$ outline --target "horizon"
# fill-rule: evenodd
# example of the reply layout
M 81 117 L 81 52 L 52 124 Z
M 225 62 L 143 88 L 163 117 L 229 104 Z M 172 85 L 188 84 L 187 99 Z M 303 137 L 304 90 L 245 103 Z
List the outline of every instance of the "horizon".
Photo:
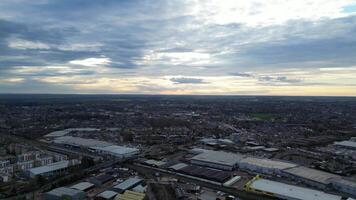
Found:
M 242 2 L 211 0 L 133 1 L 43 0 L 34 1 L 20 0 L 2 0 L 0 4 L 0 94 L 86 94 L 172 95 L 275 96 L 291 96 L 356 97 L 356 0 L 343 0 L 263 1 L 259 0 Z

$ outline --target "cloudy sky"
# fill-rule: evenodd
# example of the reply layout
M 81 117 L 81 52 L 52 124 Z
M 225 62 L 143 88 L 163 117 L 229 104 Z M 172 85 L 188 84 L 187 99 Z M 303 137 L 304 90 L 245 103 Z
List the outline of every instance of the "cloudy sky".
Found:
M 356 0 L 165 0 L 0 0 L 0 93 L 101 93 L 185 94 L 281 95 L 356 95 Z

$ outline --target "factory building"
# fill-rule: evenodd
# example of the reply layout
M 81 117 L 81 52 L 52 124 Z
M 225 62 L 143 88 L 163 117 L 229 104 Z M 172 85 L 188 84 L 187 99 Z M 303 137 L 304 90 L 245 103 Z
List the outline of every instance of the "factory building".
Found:
M 89 182 L 81 182 L 77 184 L 76 184 L 70 187 L 73 189 L 79 190 L 82 191 L 87 191 L 93 188 L 95 185 Z
M 139 149 L 126 147 L 122 146 L 112 145 L 111 146 L 101 147 L 91 147 L 89 148 L 100 154 L 110 155 L 117 158 L 124 159 L 128 158 L 132 158 L 139 154 Z
M 331 180 L 331 185 L 332 183 L 333 188 L 339 191 L 352 195 L 354 197 L 356 197 L 356 182 L 354 181 L 342 178 L 336 178 Z
M 356 142 L 354 141 L 343 141 L 339 142 L 335 142 L 334 145 L 337 146 L 353 150 L 356 150 Z
M 131 158 L 139 154 L 139 149 L 115 145 L 104 141 L 101 141 L 93 139 L 87 139 L 78 137 L 66 136 L 62 136 L 64 137 L 59 137 L 54 139 L 53 141 L 54 143 L 69 146 L 72 148 L 87 148 L 87 149 L 100 154 L 110 155 L 120 159 Z
M 119 184 L 113 187 L 113 190 L 119 192 L 117 193 L 122 193 L 129 189 L 133 188 L 138 185 L 143 181 L 142 179 L 135 177 L 131 177 L 133 178 L 130 178 Z
M 325 193 L 321 191 L 310 189 L 278 182 L 260 178 L 256 177 L 250 181 L 245 185 L 245 190 L 250 191 L 248 192 L 253 192 L 283 199 L 290 200 L 340 200 L 343 198 L 340 196 Z
M 258 172 L 256 173 L 273 174 L 278 174 L 278 175 L 282 174 L 282 170 L 283 170 L 291 168 L 298 166 L 295 164 L 283 161 L 278 161 L 274 160 L 257 158 L 251 157 L 247 157 L 239 161 L 239 168 L 244 169 L 251 171 Z
M 29 175 L 32 179 L 33 178 L 39 175 L 46 176 L 54 176 L 59 174 L 67 170 L 69 167 L 74 166 L 80 164 L 80 161 L 75 159 L 71 160 L 68 160 L 52 163 L 48 165 L 34 168 L 28 170 Z
M 300 181 L 304 183 L 321 189 L 325 189 L 328 185 L 330 185 L 332 179 L 335 178 L 341 178 L 340 176 L 322 171 L 300 166 L 297 167 L 292 168 L 284 170 L 283 171 L 283 175 L 284 175 L 293 179 L 296 180 Z
M 50 191 L 44 194 L 44 199 L 47 200 L 61 200 L 65 199 L 72 200 L 82 200 L 87 199 L 86 193 L 85 192 L 70 188 L 62 187 L 61 187 Z
M 230 170 L 230 171 L 234 169 L 238 166 L 238 162 L 244 158 L 244 156 L 240 154 L 236 153 L 230 153 L 219 151 L 206 151 L 191 158 L 191 162 L 192 164 L 204 166 L 223 170 Z

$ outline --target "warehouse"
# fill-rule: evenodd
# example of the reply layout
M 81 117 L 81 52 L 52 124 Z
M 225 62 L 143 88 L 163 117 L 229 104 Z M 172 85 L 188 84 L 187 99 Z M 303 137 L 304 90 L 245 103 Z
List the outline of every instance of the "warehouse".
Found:
M 122 146 L 112 145 L 104 147 L 93 147 L 89 148 L 92 149 L 96 152 L 100 154 L 110 155 L 121 159 L 128 158 L 132 158 L 139 154 L 139 149 L 126 147 Z
M 297 167 L 284 170 L 283 171 L 283 175 L 299 181 L 301 181 L 309 185 L 322 189 L 324 189 L 329 185 L 332 178 L 340 178 L 340 176 L 322 171 L 309 168 L 301 166 Z
M 221 183 L 225 181 L 231 177 L 230 173 L 228 172 L 215 169 L 208 168 L 191 165 L 190 165 L 179 170 L 179 172 L 193 176 L 198 177 L 205 179 L 210 180 Z
M 339 146 L 344 148 L 353 149 L 351 150 L 356 150 L 356 142 L 352 141 L 342 141 L 340 142 L 335 142 L 334 144 L 335 146 Z
M 298 165 L 292 163 L 267 159 L 263 159 L 251 157 L 248 157 L 243 159 L 239 162 L 239 168 L 266 174 L 282 174 L 282 170 L 283 170 L 295 167 Z
M 236 168 L 240 160 L 243 159 L 243 155 L 236 153 L 230 153 L 219 151 L 206 151 L 191 158 L 191 163 L 194 164 L 224 170 L 230 170 L 230 171 Z
M 93 188 L 94 186 L 95 185 L 89 182 L 81 182 L 77 184 L 76 184 L 70 187 L 73 189 L 79 190 L 82 191 L 87 191 Z
M 341 200 L 341 196 L 334 195 L 325 193 L 321 191 L 300 187 L 292 185 L 286 184 L 280 182 L 272 181 L 265 179 L 256 178 L 249 182 L 245 186 L 245 190 L 253 192 L 263 194 L 276 197 L 283 199 L 290 200 Z
M 336 178 L 331 180 L 331 185 L 332 183 L 333 188 L 339 191 L 350 194 L 355 197 L 356 197 L 356 182 L 354 181 L 342 178 Z
M 52 190 L 44 194 L 44 199 L 47 200 L 61 200 L 65 199 L 78 200 L 82 200 L 86 199 L 86 194 L 82 191 L 80 191 L 75 189 L 63 187 L 61 187 Z
M 125 192 L 125 193 L 121 195 L 117 195 L 115 198 L 115 200 L 143 200 L 145 198 L 145 194 L 143 193 L 135 192 L 128 190 L 126 191 Z
M 66 171 L 69 167 L 80 164 L 80 161 L 76 160 L 65 160 L 63 161 L 57 162 L 49 164 L 49 165 L 33 168 L 28 170 L 29 175 L 32 179 L 33 178 L 39 175 L 46 176 L 53 176 L 61 173 L 62 172 Z
M 113 190 L 118 191 L 116 192 L 122 193 L 129 189 L 133 188 L 138 185 L 143 181 L 142 179 L 135 177 L 131 177 L 133 178 L 130 178 L 119 184 L 113 187 Z
M 54 143 L 69 146 L 73 148 L 77 148 L 84 147 L 90 150 L 100 154 L 110 155 L 121 159 L 126 158 L 131 158 L 135 156 L 139 153 L 139 149 L 115 145 L 104 141 L 101 141 L 93 139 L 87 139 L 78 137 L 66 136 L 62 136 L 64 137 L 59 137 L 55 139 L 54 138 Z

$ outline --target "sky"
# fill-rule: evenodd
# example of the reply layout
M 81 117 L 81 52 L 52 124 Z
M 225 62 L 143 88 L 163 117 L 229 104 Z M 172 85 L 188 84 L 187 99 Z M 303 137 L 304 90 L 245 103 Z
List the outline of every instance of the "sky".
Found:
M 165 0 L 21 0 L 0 0 L 0 93 L 64 93 L 87 94 L 184 94 L 241 95 L 269 95 L 356 96 L 356 0 Z

